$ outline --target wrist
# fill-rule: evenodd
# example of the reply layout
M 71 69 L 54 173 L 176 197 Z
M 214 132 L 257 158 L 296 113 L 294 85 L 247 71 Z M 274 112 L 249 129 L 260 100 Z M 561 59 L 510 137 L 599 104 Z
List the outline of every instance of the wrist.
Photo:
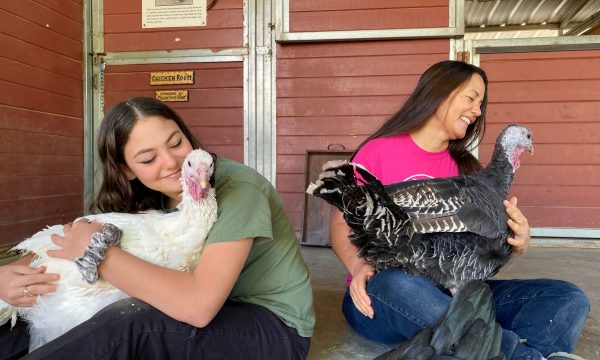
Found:
M 75 262 L 84 280 L 90 284 L 94 284 L 99 279 L 98 267 L 101 262 L 105 259 L 107 250 L 112 246 L 120 244 L 122 232 L 118 227 L 109 223 L 104 223 L 100 232 L 92 234 L 89 245 L 83 256 L 76 259 Z

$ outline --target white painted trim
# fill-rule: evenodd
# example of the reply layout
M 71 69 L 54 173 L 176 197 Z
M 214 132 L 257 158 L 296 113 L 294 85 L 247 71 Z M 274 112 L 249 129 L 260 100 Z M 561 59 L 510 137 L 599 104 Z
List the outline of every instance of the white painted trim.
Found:
M 600 229 L 576 228 L 531 228 L 531 235 L 534 237 L 561 238 L 575 238 L 596 239 L 600 240 Z
M 244 57 L 248 54 L 248 48 L 233 48 L 215 52 L 209 49 L 191 50 L 155 51 L 116 52 L 108 53 L 104 56 L 107 65 L 120 65 L 141 64 L 164 63 L 208 62 L 220 62 L 243 61 Z
M 535 247 L 544 247 L 567 248 L 579 248 L 600 249 L 600 240 L 596 239 L 596 240 L 569 239 L 556 238 L 532 238 L 530 242 L 530 246 Z
M 484 53 L 528 52 L 545 51 L 600 49 L 600 35 L 590 35 L 588 36 L 568 36 L 554 37 L 532 38 L 498 39 L 492 39 L 472 40 L 472 47 L 473 51 L 479 54 Z
M 338 31 L 306 32 L 294 32 L 282 33 L 277 41 L 286 42 L 322 42 L 329 41 L 352 40 L 358 41 L 361 40 L 401 39 L 418 38 L 442 38 L 453 37 L 459 35 L 454 28 L 415 28 L 413 29 L 400 29 L 378 30 L 360 30 Z
M 83 176 L 83 183 L 84 187 L 83 192 L 83 205 L 84 213 L 86 213 L 93 201 L 94 193 L 94 177 L 93 158 L 95 150 L 94 142 L 93 121 L 94 116 L 93 97 L 93 80 L 94 76 L 91 64 L 92 60 L 92 55 L 91 55 L 93 43 L 92 39 L 94 31 L 93 24 L 93 9 L 94 3 L 86 1 L 83 3 L 84 21 L 83 54 L 83 68 L 84 72 L 83 83 Z

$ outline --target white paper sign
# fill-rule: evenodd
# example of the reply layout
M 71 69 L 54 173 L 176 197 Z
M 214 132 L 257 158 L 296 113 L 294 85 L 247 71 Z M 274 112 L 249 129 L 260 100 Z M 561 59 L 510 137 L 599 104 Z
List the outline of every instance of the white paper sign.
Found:
M 206 0 L 142 0 L 142 28 L 180 27 L 206 26 Z

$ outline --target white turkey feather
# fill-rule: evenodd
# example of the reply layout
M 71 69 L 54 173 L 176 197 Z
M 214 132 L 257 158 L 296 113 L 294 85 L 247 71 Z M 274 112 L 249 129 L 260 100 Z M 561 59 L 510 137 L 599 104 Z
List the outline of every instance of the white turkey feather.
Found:
M 214 169 L 212 156 L 203 150 L 193 150 L 184 162 L 181 178 L 183 186 L 182 200 L 178 207 L 179 211 L 168 213 L 156 210 L 136 214 L 120 213 L 108 213 L 85 216 L 86 219 L 115 225 L 123 231 L 120 248 L 146 261 L 166 267 L 189 272 L 195 268 L 206 238 L 217 217 L 217 205 L 214 189 L 206 188 L 200 189 L 198 183 L 207 183 Z M 51 234 L 63 235 L 63 225 L 54 225 L 39 232 L 17 245 L 14 249 L 24 252 L 33 252 L 36 256 L 29 266 L 35 267 L 47 266 L 46 273 L 60 273 L 57 290 L 53 293 L 38 297 L 37 303 L 33 307 L 16 309 L 16 313 L 29 323 L 31 340 L 30 351 L 54 339 L 92 316 L 107 305 L 130 296 L 101 279 L 93 284 L 88 284 L 82 277 L 75 263 L 71 261 L 47 257 L 47 250 L 59 248 L 51 242 Z M 15 322 L 15 308 L 2 302 L 0 309 L 0 323 L 4 324 L 10 319 Z M 196 175 L 197 169 L 186 168 L 204 166 L 206 179 L 198 180 Z M 201 195 L 190 195 L 190 191 L 209 191 Z M 188 184 L 190 176 L 195 184 Z

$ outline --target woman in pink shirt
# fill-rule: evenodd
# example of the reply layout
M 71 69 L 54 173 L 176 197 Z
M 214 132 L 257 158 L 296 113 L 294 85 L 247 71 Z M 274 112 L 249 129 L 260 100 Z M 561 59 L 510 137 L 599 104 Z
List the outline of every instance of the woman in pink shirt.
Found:
M 421 77 L 415 89 L 400 110 L 360 145 L 352 160 L 366 167 L 386 185 L 403 181 L 468 174 L 480 170 L 482 165 L 468 150 L 484 132 L 487 100 L 487 78 L 484 70 L 472 65 L 455 61 L 442 61 L 429 68 Z M 393 344 L 409 339 L 420 330 L 435 323 L 451 301 L 450 293 L 438 288 L 427 278 L 408 274 L 401 269 L 389 269 L 376 273 L 372 267 L 357 256 L 358 249 L 348 241 L 349 229 L 340 212 L 336 210 L 330 225 L 330 238 L 334 251 L 350 273 L 343 305 L 343 312 L 350 326 L 364 337 L 380 342 Z M 549 359 L 556 360 L 575 358 L 568 354 L 558 355 L 553 352 L 570 352 L 575 348 L 589 311 L 589 300 L 577 286 L 563 281 L 547 279 L 530 280 L 487 280 L 493 294 L 497 320 L 503 328 L 502 350 L 507 359 Z M 526 234 L 508 239 L 516 256 L 522 254 L 529 246 L 530 230 L 527 219 L 517 207 L 517 198 L 505 202 L 509 226 L 514 234 Z

